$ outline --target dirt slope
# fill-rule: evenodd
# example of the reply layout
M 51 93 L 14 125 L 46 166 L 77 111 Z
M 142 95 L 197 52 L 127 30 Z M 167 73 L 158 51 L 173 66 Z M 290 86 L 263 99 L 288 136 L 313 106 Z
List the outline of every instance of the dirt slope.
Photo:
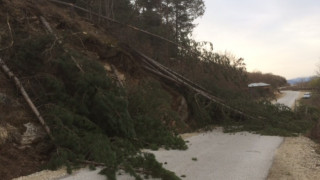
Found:
M 0 179 L 4 180 L 29 174 L 34 172 L 40 170 L 42 166 L 46 163 L 48 158 L 46 154 L 43 154 L 42 147 L 44 147 L 42 142 L 35 142 L 26 146 L 22 144 L 22 138 L 23 134 L 26 130 L 25 124 L 29 122 L 37 123 L 35 119 L 22 99 L 11 82 L 8 80 L 2 72 L 0 72 L 0 85 L 1 83 L 0 91 L 1 95 L 0 100 L 0 165 Z
M 19 73 L 18 68 L 15 69 L 14 64 L 10 61 L 15 49 L 8 46 L 13 41 L 13 47 L 18 46 L 23 39 L 31 39 L 35 37 L 49 34 L 44 26 L 40 21 L 40 17 L 45 17 L 58 36 L 62 36 L 66 42 L 66 47 L 71 47 L 80 52 L 85 56 L 104 63 L 108 62 L 115 65 L 117 69 L 133 74 L 133 68 L 137 76 L 139 75 L 135 69 L 138 69 L 130 56 L 122 52 L 121 49 L 116 47 L 116 41 L 106 34 L 106 30 L 81 18 L 67 8 L 61 8 L 46 1 L 40 1 L 28 0 L 24 1 L 16 0 L 2 0 L 0 3 L 0 49 L 6 48 L 0 51 L 0 56 L 20 79 L 24 85 L 30 84 L 30 77 L 25 77 Z M 37 124 L 37 121 L 13 84 L 1 71 L 0 73 L 0 100 L 5 99 L 4 103 L 0 102 L 0 136 L 5 138 L 0 138 L 0 179 L 5 180 L 30 174 L 41 170 L 48 161 L 50 155 L 54 150 L 51 145 L 45 143 L 49 141 L 44 139 L 31 142 L 26 146 L 21 144 L 21 137 L 27 131 L 26 124 L 31 122 Z M 10 105 L 6 104 L 8 99 L 17 102 L 18 106 Z M 36 90 L 26 88 L 29 94 L 37 94 Z M 14 38 L 10 39 L 10 33 L 13 33 Z M 124 61 L 131 61 L 130 63 L 124 63 Z M 40 99 L 34 98 L 35 102 Z M 53 42 L 57 44 L 60 42 Z M 50 51 L 50 48 L 46 50 Z M 120 64 L 120 60 L 123 60 Z
M 38 125 L 38 121 L 27 105 L 12 81 L 8 79 L 4 73 L 0 70 L 0 158 L 0 179 L 5 180 L 30 174 L 42 170 L 45 164 L 47 164 L 52 147 L 46 143 L 46 139 L 37 139 L 27 144 L 22 144 L 23 139 L 23 135 L 27 130 L 25 124 L 30 123 Z M 45 34 L 46 30 L 41 23 L 38 16 L 47 16 L 54 26 L 61 26 L 60 30 L 63 31 L 63 26 L 81 26 L 86 33 L 92 31 L 93 27 L 89 25 L 83 25 L 79 19 L 79 25 L 75 22 L 67 24 L 65 23 L 73 21 L 66 15 L 69 11 L 60 9 L 55 6 L 49 7 L 47 1 L 36 1 L 2 0 L 0 4 L 0 57 L 10 64 L 10 42 L 13 40 L 14 44 L 17 44 L 19 39 L 11 39 L 9 33 L 13 33 L 14 38 L 19 38 L 18 34 L 22 34 L 26 36 Z M 105 40 L 105 36 L 100 36 L 101 40 Z M 21 79 L 23 83 L 27 83 L 25 79 Z M 92 56 L 98 56 L 95 54 L 89 54 Z M 20 78 L 19 74 L 16 75 Z

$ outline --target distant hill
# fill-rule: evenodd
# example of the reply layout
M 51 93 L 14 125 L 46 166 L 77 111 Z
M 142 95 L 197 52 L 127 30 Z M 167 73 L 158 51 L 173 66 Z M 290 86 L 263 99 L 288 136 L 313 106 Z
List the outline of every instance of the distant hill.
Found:
M 286 81 L 291 85 L 292 85 L 302 82 L 307 82 L 311 80 L 311 77 L 298 77 L 300 78 L 296 78 L 288 80 Z

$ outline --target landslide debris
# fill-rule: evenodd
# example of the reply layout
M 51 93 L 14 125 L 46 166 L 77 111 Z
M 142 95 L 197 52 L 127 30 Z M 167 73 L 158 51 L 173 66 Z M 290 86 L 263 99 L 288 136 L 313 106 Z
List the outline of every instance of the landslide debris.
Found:
M 15 92 L 14 97 L 20 101 L 21 116 L 14 112 L 12 107 L 3 105 L 15 119 L 8 117 L 3 119 L 1 153 L 2 168 L 1 172 L 2 178 L 7 179 L 29 174 L 42 168 L 55 169 L 62 166 L 67 166 L 68 171 L 86 165 L 104 164 L 106 168 L 101 173 L 106 174 L 109 179 L 114 179 L 116 171 L 121 167 L 139 180 L 140 176 L 137 172 L 165 179 L 178 179 L 173 173 L 162 168 L 161 164 L 157 162 L 152 154 L 140 152 L 140 148 L 149 148 L 156 149 L 160 147 L 179 149 L 186 149 L 185 142 L 174 131 L 180 116 L 171 108 L 174 99 L 172 95 L 163 88 L 160 82 L 152 78 L 141 78 L 142 73 L 130 55 L 122 51 L 112 39 L 90 23 L 85 21 L 74 15 L 70 16 L 68 9 L 63 9 L 43 1 L 2 1 L 0 21 L 6 28 L 1 29 L 1 45 L 5 46 L 9 42 L 13 40 L 13 45 L 1 52 L 1 56 L 12 70 L 18 77 L 50 127 L 54 140 L 51 141 L 38 130 L 38 124 L 18 93 L 7 78 L 2 74 L 6 90 L 1 91 L 4 104 L 10 101 L 5 92 Z M 114 77 L 115 68 L 127 73 L 127 90 L 117 84 L 118 79 Z M 18 133 L 22 142 L 10 142 L 12 134 L 6 123 L 11 123 L 13 128 L 20 129 Z M 54 29 L 57 36 L 47 33 L 45 28 L 41 22 L 40 17 L 44 17 Z M 111 64 L 115 65 L 111 72 L 105 67 Z M 42 135 L 41 138 L 29 138 L 32 133 L 35 137 Z M 11 31 L 13 39 L 9 36 Z
M 103 164 L 105 168 L 101 173 L 106 175 L 110 179 L 114 179 L 118 169 L 123 169 L 138 179 L 142 178 L 141 174 L 166 179 L 180 179 L 173 173 L 166 170 L 157 162 L 152 154 L 141 152 L 142 148 L 156 149 L 162 147 L 168 149 L 187 149 L 186 144 L 178 134 L 215 123 L 226 126 L 228 130 L 246 130 L 269 134 L 291 135 L 297 133 L 303 133 L 312 123 L 313 119 L 301 120 L 302 113 L 297 115 L 282 106 L 274 106 L 267 102 L 253 100 L 244 88 L 246 84 L 245 68 L 241 60 L 231 60 L 226 56 L 203 50 L 205 58 L 198 54 L 190 56 L 183 56 L 186 52 L 180 53 L 184 61 L 169 57 L 162 63 L 202 85 L 227 103 L 257 117 L 265 118 L 247 119 L 235 114 L 187 89 L 176 86 L 144 71 L 133 53 L 129 51 L 109 33 L 117 30 L 99 23 L 94 23 L 84 15 L 69 8 L 57 6 L 47 1 L 33 0 L 2 0 L 0 10 L 0 56 L 20 80 L 49 126 L 54 139 L 52 141 L 39 130 L 37 121 L 11 82 L 1 73 L 1 106 L 4 117 L 1 117 L 1 145 L 0 150 L 1 178 L 6 179 L 26 175 L 44 168 L 55 169 L 66 165 L 68 172 L 88 164 L 91 168 Z M 25 134 L 33 134 L 33 138 L 25 144 L 20 144 Z M 41 19 L 45 19 L 51 27 L 54 33 L 50 32 Z M 127 34 L 122 34 L 122 39 L 126 39 Z M 196 43 L 194 49 L 200 48 Z M 153 55 L 158 51 L 155 47 Z

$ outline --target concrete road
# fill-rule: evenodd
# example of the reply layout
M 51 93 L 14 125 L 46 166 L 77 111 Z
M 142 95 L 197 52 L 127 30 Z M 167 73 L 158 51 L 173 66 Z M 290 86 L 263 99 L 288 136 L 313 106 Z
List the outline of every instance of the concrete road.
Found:
M 269 170 L 272 164 L 275 152 L 282 142 L 284 138 L 273 136 L 263 136 L 244 132 L 232 134 L 224 134 L 220 128 L 209 132 L 194 135 L 186 139 L 189 147 L 187 151 L 170 150 L 148 151 L 154 153 L 158 161 L 163 163 L 165 168 L 174 172 L 184 180 L 263 180 L 267 178 Z M 88 179 L 95 180 L 102 180 L 106 177 L 97 174 L 99 171 L 91 171 L 84 169 L 74 174 L 59 179 L 66 180 L 84 180 Z M 122 175 L 117 177 L 120 180 L 132 180 L 135 179 L 127 175 Z
M 282 142 L 284 138 L 273 136 L 263 136 L 244 132 L 232 134 L 224 134 L 221 129 L 217 129 L 206 133 L 196 134 L 187 138 L 189 149 L 185 151 L 178 151 L 174 150 L 168 151 L 164 150 L 150 151 L 155 154 L 158 161 L 163 163 L 164 167 L 174 172 L 179 176 L 185 176 L 180 179 L 187 180 L 263 180 L 267 178 L 269 170 L 272 164 L 275 152 Z M 95 180 L 105 179 L 105 177 L 98 174 L 98 170 L 94 171 L 90 171 L 86 169 L 83 169 L 71 175 L 57 176 L 52 179 L 75 180 L 84 180 L 88 179 Z M 284 95 L 276 103 L 281 103 L 291 107 L 294 105 L 295 100 L 301 97 L 301 93 L 293 91 L 283 91 Z M 127 175 L 122 175 L 117 177 L 120 180 L 128 180 L 135 179 Z
M 189 147 L 188 151 L 168 151 L 162 150 L 153 152 L 158 160 L 163 163 L 165 168 L 175 172 L 179 176 L 185 175 L 186 177 L 181 179 L 192 180 L 241 180 L 265 180 L 273 161 L 273 157 L 276 150 L 283 141 L 283 137 L 267 136 L 262 136 L 245 132 L 232 134 L 224 134 L 220 128 L 211 132 L 199 134 L 191 137 L 187 139 Z
M 291 108 L 293 108 L 295 104 L 295 101 L 301 98 L 301 97 L 303 93 L 299 91 L 282 91 L 280 92 L 284 94 L 281 98 L 278 99 L 276 103 L 283 104 Z

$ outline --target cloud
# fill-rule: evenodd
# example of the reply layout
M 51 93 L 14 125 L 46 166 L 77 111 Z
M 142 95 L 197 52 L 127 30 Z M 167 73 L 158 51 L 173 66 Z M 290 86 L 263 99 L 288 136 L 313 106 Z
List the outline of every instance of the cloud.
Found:
M 205 16 L 197 22 L 199 24 L 194 33 L 194 38 L 198 40 L 204 40 L 213 42 L 216 51 L 224 52 L 226 50 L 231 52 L 237 56 L 244 57 L 248 70 L 258 69 L 264 72 L 270 72 L 290 78 L 298 76 L 308 76 L 314 74 L 315 65 L 319 60 L 320 54 L 319 50 L 320 44 L 320 1 L 307 0 L 303 1 L 297 0 L 284 0 L 280 1 L 276 0 L 263 1 L 249 0 L 214 0 L 216 1 L 207 0 L 206 3 L 207 8 Z
M 319 45 L 320 41 L 320 13 L 318 14 L 311 15 L 298 18 L 297 18 L 290 22 L 286 24 L 282 27 L 282 31 L 287 34 L 290 34 L 292 38 L 296 39 L 297 41 L 302 43 L 306 45 L 310 45 L 312 46 Z

